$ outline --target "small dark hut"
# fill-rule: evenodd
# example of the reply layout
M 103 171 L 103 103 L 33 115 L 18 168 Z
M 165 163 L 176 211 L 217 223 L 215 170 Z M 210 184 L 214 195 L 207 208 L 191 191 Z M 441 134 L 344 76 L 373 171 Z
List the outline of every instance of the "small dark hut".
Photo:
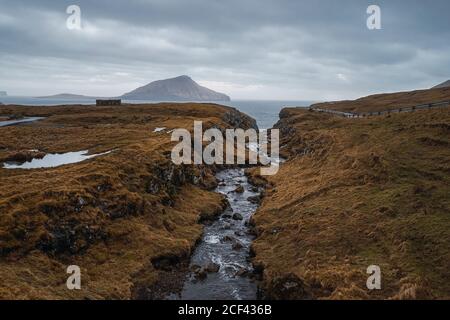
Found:
M 121 99 L 97 99 L 96 101 L 96 105 L 99 106 L 112 106 L 121 105 Z

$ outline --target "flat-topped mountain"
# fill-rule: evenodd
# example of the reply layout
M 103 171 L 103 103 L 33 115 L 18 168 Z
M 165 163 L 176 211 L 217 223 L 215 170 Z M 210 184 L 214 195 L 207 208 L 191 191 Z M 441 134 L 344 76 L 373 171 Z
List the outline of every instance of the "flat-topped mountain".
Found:
M 445 88 L 450 87 L 450 80 L 448 80 L 434 87 L 433 88 L 433 89 L 440 88 Z
M 122 99 L 141 100 L 170 101 L 229 101 L 230 97 L 222 93 L 217 92 L 202 86 L 198 84 L 188 76 L 181 76 L 169 79 L 155 81 L 143 86 L 123 95 Z

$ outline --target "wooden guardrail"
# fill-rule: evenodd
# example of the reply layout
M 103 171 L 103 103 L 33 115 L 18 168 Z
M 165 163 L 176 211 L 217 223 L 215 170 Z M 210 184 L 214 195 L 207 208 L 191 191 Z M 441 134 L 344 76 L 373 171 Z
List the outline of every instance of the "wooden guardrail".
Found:
M 379 116 L 394 113 L 408 112 L 412 112 L 420 110 L 426 110 L 433 109 L 437 108 L 450 107 L 450 101 L 443 101 L 439 102 L 417 105 L 408 107 L 404 107 L 374 112 L 358 113 L 338 111 L 330 109 L 326 109 L 310 107 L 309 111 L 328 113 L 349 118 L 361 118 L 371 116 Z

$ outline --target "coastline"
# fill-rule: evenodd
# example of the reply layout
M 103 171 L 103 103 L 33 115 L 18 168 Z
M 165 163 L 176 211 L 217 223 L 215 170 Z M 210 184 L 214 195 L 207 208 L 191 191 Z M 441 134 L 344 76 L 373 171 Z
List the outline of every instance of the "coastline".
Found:
M 29 270 L 55 285 L 53 292 L 41 292 L 39 283 L 31 283 L 22 289 L 23 297 L 93 299 L 162 299 L 181 290 L 189 269 L 190 257 L 202 237 L 203 221 L 217 218 L 228 205 L 223 197 L 211 191 L 217 184 L 215 173 L 224 168 L 210 166 L 174 168 L 167 158 L 171 145 L 168 133 L 174 127 L 192 126 L 192 121 L 200 118 L 210 126 L 256 128 L 255 120 L 233 108 L 212 104 L 182 104 L 165 103 L 149 105 L 127 105 L 120 107 L 67 106 L 49 107 L 1 106 L 0 118 L 9 115 L 45 117 L 38 122 L 1 128 L 6 133 L 0 143 L 0 160 L 39 156 L 33 150 L 39 142 L 39 152 L 67 152 L 85 149 L 91 154 L 120 150 L 100 158 L 52 169 L 33 171 L 31 181 L 23 171 L 0 169 L 2 177 L 0 207 L 13 214 L 3 218 L 0 238 L 2 261 L 6 281 L 0 289 L 1 298 L 21 279 L 23 270 Z M 287 159 L 276 176 L 260 177 L 254 168 L 246 168 L 245 173 L 250 183 L 263 189 L 260 206 L 249 222 L 257 237 L 251 246 L 250 254 L 256 277 L 261 278 L 258 299 L 428 299 L 449 297 L 449 288 L 437 286 L 448 276 L 445 270 L 435 269 L 428 261 L 439 267 L 450 253 L 445 234 L 450 228 L 439 212 L 449 210 L 445 200 L 446 188 L 438 181 L 448 181 L 448 171 L 436 160 L 450 157 L 443 146 L 450 144 L 445 133 L 450 122 L 448 109 L 419 111 L 405 114 L 392 114 L 371 118 L 346 119 L 328 114 L 311 112 L 304 108 L 284 108 L 274 128 L 280 129 L 282 157 Z M 91 286 L 83 293 L 64 293 L 64 264 L 85 264 Z M 365 290 L 366 267 L 374 262 L 382 266 L 387 284 L 382 292 Z M 63 229 L 47 231 L 48 226 L 61 224 L 54 219 L 72 215 L 71 210 L 78 215 L 88 213 L 78 221 L 88 229 L 78 228 L 74 237 L 66 233 L 70 224 L 62 223 Z M 434 244 L 433 250 L 437 256 L 429 257 L 426 244 L 421 250 L 417 238 Z M 58 181 L 61 174 L 74 185 L 48 186 L 48 181 Z M 28 220 L 27 210 L 46 215 L 44 220 Z M 107 268 L 110 261 L 123 270 L 115 273 Z M 124 203 L 112 208 L 104 204 L 114 199 Z M 16 207 L 24 197 L 31 208 Z M 35 242 L 29 247 L 21 248 L 29 239 Z M 413 258 L 419 249 L 424 259 Z M 21 177 L 16 187 L 8 183 Z M 105 273 L 114 286 L 104 282 Z M 414 227 L 418 223 L 426 232 Z M 410 173 L 418 171 L 420 178 Z M 41 187 L 44 197 L 39 197 Z M 60 197 L 62 202 L 52 201 Z

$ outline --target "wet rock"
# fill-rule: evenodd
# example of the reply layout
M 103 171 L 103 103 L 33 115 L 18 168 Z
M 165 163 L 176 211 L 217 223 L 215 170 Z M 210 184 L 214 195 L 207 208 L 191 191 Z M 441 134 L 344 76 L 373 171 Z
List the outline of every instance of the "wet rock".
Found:
M 262 281 L 263 279 L 264 269 L 264 265 L 260 263 L 253 263 L 253 268 L 252 277 L 257 280 Z M 251 251 L 250 253 L 254 252 L 251 247 Z
M 248 201 L 254 204 L 258 204 L 262 201 L 261 200 L 260 196 L 251 196 L 247 198 L 247 202 Z
M 203 280 L 207 278 L 207 272 L 202 268 L 197 272 L 195 274 L 195 278 L 199 280 Z
M 253 245 L 251 245 L 249 251 L 249 258 L 251 259 L 255 257 L 256 257 L 256 253 Z
M 239 213 L 234 213 L 232 217 L 234 221 L 235 220 L 243 220 L 243 216 Z
M 223 209 L 221 208 L 216 209 L 218 210 L 210 211 L 205 211 L 200 213 L 199 218 L 199 223 L 208 224 L 210 224 L 217 219 L 217 218 L 221 213 Z
M 207 276 L 208 271 L 207 269 L 195 264 L 190 266 L 189 270 L 193 273 L 195 280 L 202 280 L 206 278 Z
M 169 271 L 175 270 L 179 267 L 181 263 L 187 259 L 187 254 L 183 253 L 181 256 L 173 254 L 164 255 L 156 257 L 150 260 L 154 268 L 158 270 Z
M 189 271 L 196 273 L 200 271 L 201 270 L 201 266 L 194 264 L 195 265 L 191 265 L 189 269 L 191 270 Z
M 220 265 L 219 265 L 215 263 L 212 262 L 208 264 L 204 269 L 206 272 L 211 273 L 217 273 L 220 269 Z
M 226 223 L 223 225 L 223 229 L 226 230 L 232 229 L 231 228 L 231 224 L 230 223 Z
M 242 268 L 239 269 L 235 274 L 235 276 L 240 277 L 246 277 L 250 275 L 252 273 L 247 269 L 242 267 Z
M 244 236 L 244 233 L 241 231 L 238 230 L 234 232 L 235 235 L 240 237 Z
M 232 249 L 237 251 L 238 250 L 242 249 L 243 247 L 242 243 L 238 242 L 240 241 L 235 241 L 232 246 Z
M 223 214 L 222 217 L 225 219 L 231 219 L 232 217 L 232 215 L 228 213 L 227 214 Z
M 255 236 L 255 238 L 258 234 L 256 228 L 252 227 L 248 227 L 250 228 L 246 231 L 246 235 L 247 234 L 251 236 Z
M 227 236 L 222 237 L 221 242 L 231 242 L 235 241 L 235 238 L 231 236 L 227 235 Z
M 245 226 L 248 227 L 255 227 L 256 225 L 253 219 L 253 217 L 249 217 L 251 218 L 245 221 Z
M 233 191 L 236 193 L 243 193 L 245 191 L 243 186 L 241 185 L 240 185 Z
M 312 298 L 310 290 L 304 282 L 296 274 L 290 273 L 283 276 L 277 277 L 272 280 L 267 287 L 266 296 L 271 299 L 282 300 L 295 300 L 310 299 Z

